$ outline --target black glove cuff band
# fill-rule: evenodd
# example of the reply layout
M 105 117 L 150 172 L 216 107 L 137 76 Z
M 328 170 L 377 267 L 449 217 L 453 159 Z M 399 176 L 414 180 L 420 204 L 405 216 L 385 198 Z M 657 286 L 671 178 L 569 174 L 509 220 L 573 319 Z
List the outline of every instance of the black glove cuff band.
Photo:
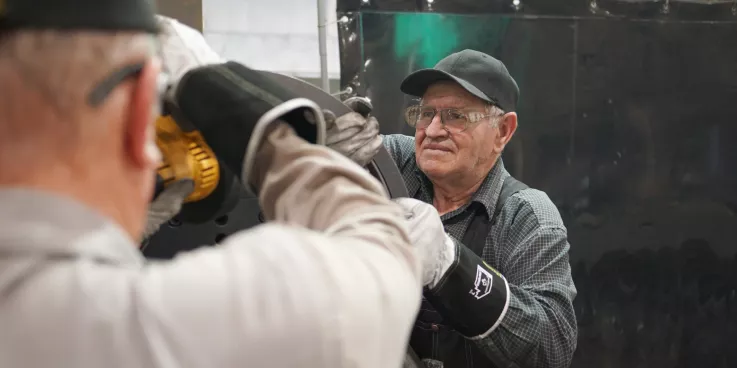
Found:
M 458 244 L 459 249 L 457 262 L 448 271 L 437 287 L 425 293 L 428 300 L 450 325 L 461 334 L 470 339 L 477 339 L 484 338 L 496 328 L 506 313 L 509 301 L 509 288 L 506 279 L 465 246 Z

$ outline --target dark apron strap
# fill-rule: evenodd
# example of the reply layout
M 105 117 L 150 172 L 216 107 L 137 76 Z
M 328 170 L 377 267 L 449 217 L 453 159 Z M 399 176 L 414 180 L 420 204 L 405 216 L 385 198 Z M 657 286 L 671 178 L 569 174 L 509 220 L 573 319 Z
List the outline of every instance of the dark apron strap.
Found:
M 496 223 L 501 212 L 508 198 L 520 191 L 528 188 L 528 186 L 509 175 L 503 182 L 501 191 L 495 207 L 493 217 L 489 219 L 482 205 L 477 202 L 473 203 L 476 207 L 475 214 L 470 223 L 463 238 L 462 243 L 480 257 L 483 257 L 483 250 L 486 244 L 486 239 L 492 228 Z M 494 367 L 494 364 L 481 354 L 476 347 L 466 340 L 463 341 L 466 349 L 466 367 Z
M 470 223 L 462 240 L 462 243 L 473 251 L 477 255 L 482 256 L 486 238 L 490 232 L 492 227 L 496 222 L 508 198 L 516 193 L 529 187 L 511 176 L 508 176 L 504 181 L 502 187 L 495 209 L 492 219 L 489 219 L 480 203 L 474 202 L 472 205 L 476 206 L 475 214 Z
M 442 317 L 428 301 L 423 298 L 422 306 L 410 340 L 411 345 L 423 358 L 434 359 L 443 358 L 445 367 L 460 368 L 474 367 L 479 368 L 490 368 L 494 366 L 478 349 L 475 345 L 444 324 Z M 461 242 L 478 256 L 482 256 L 487 237 L 507 199 L 517 192 L 528 187 L 513 178 L 509 177 L 503 183 L 502 188 L 493 217 L 489 219 L 482 204 L 476 202 L 472 203 L 474 214 Z M 428 361 L 424 361 L 425 368 L 429 366 Z

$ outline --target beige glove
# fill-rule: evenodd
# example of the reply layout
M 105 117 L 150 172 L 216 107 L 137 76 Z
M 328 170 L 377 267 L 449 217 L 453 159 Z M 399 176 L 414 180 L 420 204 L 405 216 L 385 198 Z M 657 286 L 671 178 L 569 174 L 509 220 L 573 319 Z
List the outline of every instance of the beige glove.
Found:
M 379 133 L 379 124 L 376 118 L 369 115 L 371 106 L 367 99 L 360 97 L 354 97 L 343 102 L 355 111 L 338 117 L 332 112 L 328 110 L 324 110 L 325 118 L 327 126 L 326 139 L 326 145 L 330 148 L 338 152 L 347 157 L 361 166 L 364 166 L 370 162 L 379 150 L 382 144 L 382 139 Z
M 430 288 L 434 288 L 456 259 L 456 245 L 453 239 L 446 234 L 438 212 L 432 205 L 412 198 L 399 198 L 392 200 L 404 208 L 410 242 L 418 252 L 422 266 L 422 284 Z
M 194 188 L 194 183 L 190 180 L 183 180 L 170 184 L 149 206 L 147 219 L 143 235 L 144 241 L 158 231 L 161 225 L 170 220 L 180 212 L 184 199 L 191 193 Z

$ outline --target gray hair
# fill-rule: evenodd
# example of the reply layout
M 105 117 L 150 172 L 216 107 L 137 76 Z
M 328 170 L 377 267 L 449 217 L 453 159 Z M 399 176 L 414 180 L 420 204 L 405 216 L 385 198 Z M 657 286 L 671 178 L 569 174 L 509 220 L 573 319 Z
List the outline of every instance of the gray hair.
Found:
M 0 38 L 0 135 L 0 156 L 7 156 L 8 149 L 40 150 L 44 147 L 28 147 L 29 140 L 40 142 L 38 146 L 49 143 L 55 146 L 49 149 L 60 149 L 74 144 L 93 127 L 83 126 L 79 118 L 86 110 L 87 96 L 97 83 L 116 68 L 152 55 L 155 50 L 152 36 L 139 33 L 69 32 L 46 30 L 10 32 Z

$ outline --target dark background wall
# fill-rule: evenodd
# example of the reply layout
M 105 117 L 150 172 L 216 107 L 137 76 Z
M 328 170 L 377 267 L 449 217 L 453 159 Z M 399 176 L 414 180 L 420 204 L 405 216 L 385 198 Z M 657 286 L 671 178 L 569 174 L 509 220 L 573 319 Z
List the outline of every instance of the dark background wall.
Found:
M 201 31 L 203 30 L 202 4 L 202 0 L 156 0 L 155 2 L 159 13 L 176 19 L 183 23 Z
M 510 1 L 435 1 L 431 12 L 426 1 L 364 1 L 338 1 L 339 17 L 345 15 L 350 22 L 340 25 L 342 83 L 371 98 L 384 133 L 414 133 L 401 119 L 403 108 L 416 102 L 400 93 L 397 86 L 410 71 L 431 66 L 445 55 L 467 48 L 478 49 L 503 60 L 521 87 L 520 128 L 504 156 L 505 164 L 516 177 L 546 192 L 558 207 L 569 231 L 571 261 L 579 294 L 575 301 L 579 326 L 579 343 L 573 367 L 737 367 L 737 349 L 732 348 L 737 334 L 737 140 L 737 22 L 730 4 L 713 6 L 672 2 L 666 9 L 663 2 L 628 3 L 598 0 L 595 8 L 583 1 L 522 1 L 523 8 L 515 11 Z

